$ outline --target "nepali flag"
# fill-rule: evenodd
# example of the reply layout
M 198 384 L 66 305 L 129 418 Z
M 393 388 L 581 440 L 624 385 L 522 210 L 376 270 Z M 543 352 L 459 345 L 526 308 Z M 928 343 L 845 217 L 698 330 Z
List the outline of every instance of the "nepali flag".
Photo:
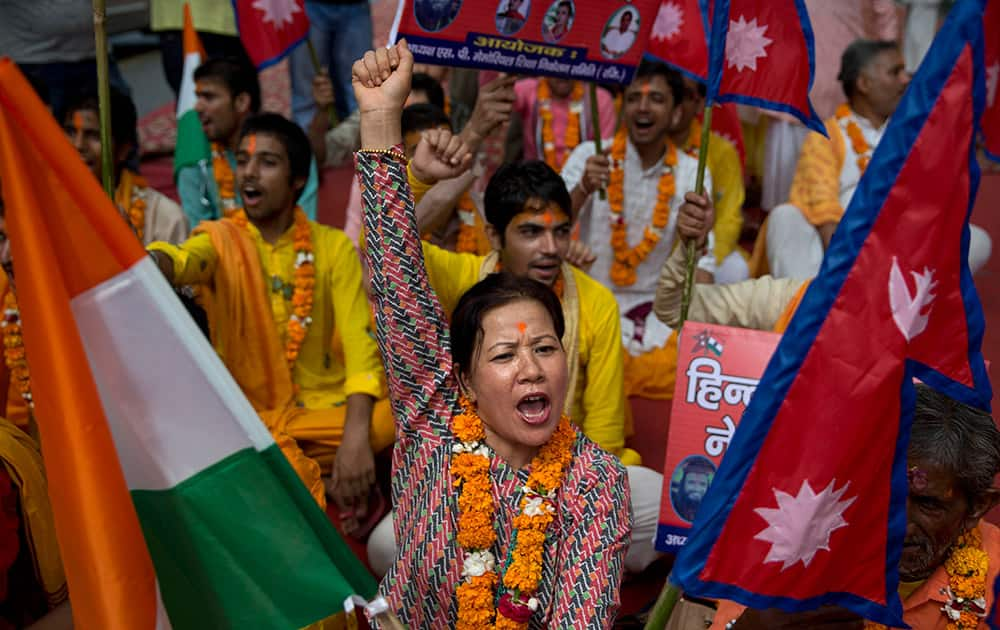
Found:
M 986 80 L 986 110 L 983 115 L 981 126 L 985 152 L 988 157 L 996 161 L 1000 161 L 1000 99 L 998 99 L 998 83 L 1000 83 L 1000 0 L 990 0 L 983 17 L 985 40 L 984 52 L 985 56 Z
M 648 42 L 646 55 L 675 67 L 681 72 L 702 83 L 707 81 L 708 73 L 708 48 L 709 14 L 708 0 L 664 0 L 660 6 Z
M 815 60 L 813 35 L 804 0 L 785 0 L 765 3 L 758 0 L 715 0 L 710 31 L 708 97 L 708 103 L 732 101 L 792 114 L 811 129 L 825 135 L 825 127 L 813 108 L 808 95 L 813 81 Z
M 712 131 L 733 145 L 740 157 L 741 166 L 745 172 L 746 152 L 741 121 L 736 105 L 732 102 L 723 104 L 716 104 L 713 110 L 711 122 Z M 703 121 L 703 114 L 699 114 L 698 119 Z
M 259 70 L 278 62 L 309 36 L 309 21 L 305 11 L 304 0 L 233 0 L 238 30 L 244 47 L 252 61 Z
M 967 261 L 969 242 L 968 220 L 980 181 L 973 135 L 987 100 L 983 67 L 983 0 L 961 0 L 952 11 L 900 103 L 841 222 L 821 267 L 767 368 L 698 513 L 689 537 L 674 565 L 674 581 L 692 596 L 733 600 L 751 607 L 803 611 L 831 603 L 847 607 L 865 618 L 891 626 L 903 626 L 897 571 L 906 525 L 906 458 L 915 398 L 914 377 L 960 402 L 988 411 L 992 395 L 981 352 L 984 320 Z

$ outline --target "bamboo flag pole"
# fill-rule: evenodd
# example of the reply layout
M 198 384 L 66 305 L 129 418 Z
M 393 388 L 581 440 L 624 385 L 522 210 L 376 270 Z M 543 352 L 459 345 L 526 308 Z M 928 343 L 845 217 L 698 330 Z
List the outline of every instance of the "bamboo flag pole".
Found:
M 681 595 L 681 591 L 676 585 L 672 584 L 669 575 L 667 581 L 657 600 L 643 630 L 664 630 Z M 704 194 L 704 179 L 708 153 L 708 147 L 711 130 L 712 106 L 707 104 L 704 113 L 698 160 L 695 188 L 695 193 L 699 195 Z M 678 327 L 678 331 L 687 319 L 693 288 L 697 256 L 695 242 L 687 243 L 686 258 L 685 281 L 682 299 L 680 321 Z
M 602 154 L 602 143 L 599 111 L 598 107 L 597 86 L 595 83 L 589 83 L 589 92 L 591 116 L 590 115 L 596 154 Z M 598 191 L 600 200 L 606 199 L 606 191 L 602 188 Z
M 101 145 L 102 183 L 106 193 L 110 197 L 114 197 L 114 169 L 111 130 L 109 67 L 108 46 L 106 32 L 106 0 L 92 0 L 96 53 L 97 75 Z
M 315 47 L 310 38 L 306 37 L 306 41 L 312 63 L 316 74 L 321 72 L 322 68 L 318 54 Z M 330 104 L 327 109 L 330 127 L 335 127 L 338 123 L 338 118 L 333 104 Z
M 704 194 L 704 179 L 708 153 L 708 148 L 711 131 L 712 105 L 707 103 L 704 113 L 697 168 L 696 183 L 694 192 L 699 195 Z M 687 319 L 693 290 L 695 269 L 697 260 L 696 255 L 696 247 L 694 242 L 687 243 L 685 279 L 684 290 L 682 296 L 681 311 L 678 329 L 682 328 Z

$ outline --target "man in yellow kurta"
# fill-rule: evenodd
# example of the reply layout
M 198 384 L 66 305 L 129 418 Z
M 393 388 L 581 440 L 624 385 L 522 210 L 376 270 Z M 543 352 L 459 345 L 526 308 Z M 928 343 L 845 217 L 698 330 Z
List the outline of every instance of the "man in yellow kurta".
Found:
M 326 489 L 339 505 L 343 528 L 350 534 L 367 515 L 367 498 L 374 482 L 373 453 L 387 448 L 395 439 L 390 405 L 384 398 L 384 379 L 379 353 L 369 326 L 369 309 L 363 288 L 360 261 L 353 245 L 343 232 L 309 221 L 295 203 L 307 179 L 311 152 L 304 131 L 277 114 L 264 114 L 246 122 L 239 145 L 236 178 L 245 210 L 230 219 L 201 223 L 190 239 L 178 247 L 159 242 L 149 246 L 161 270 L 173 285 L 198 284 L 209 321 L 213 345 L 319 503 L 324 503 L 320 471 L 332 473 Z
M 726 284 L 743 280 L 749 277 L 749 269 L 738 245 L 743 223 L 742 208 L 745 198 L 745 189 L 742 167 L 739 154 L 731 141 L 712 131 L 709 137 L 707 168 L 711 175 L 713 199 L 716 217 L 713 230 L 716 265 L 714 280 L 717 284 Z M 671 139 L 675 145 L 697 159 L 701 144 L 702 124 L 696 116 L 704 110 L 705 98 L 705 86 L 687 77 L 680 77 L 684 85 L 684 97 L 681 103 L 682 114 L 678 123 L 671 128 Z

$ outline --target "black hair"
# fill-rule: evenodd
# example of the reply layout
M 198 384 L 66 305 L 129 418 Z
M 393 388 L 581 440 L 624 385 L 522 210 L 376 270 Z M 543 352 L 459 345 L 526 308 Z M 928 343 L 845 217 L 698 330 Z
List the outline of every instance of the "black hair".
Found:
M 244 93 L 250 95 L 250 112 L 257 113 L 261 107 L 261 91 L 256 69 L 237 57 L 219 57 L 210 59 L 198 67 L 194 73 L 194 80 L 216 80 L 225 85 L 233 99 Z
M 445 109 L 445 97 L 443 89 L 440 83 L 430 75 L 418 72 L 412 75 L 411 84 L 411 92 L 423 92 L 427 97 L 429 103 L 443 110 Z
M 130 145 L 138 148 L 137 115 L 136 106 L 128 95 L 111 86 L 110 92 L 111 126 L 111 133 L 112 139 L 116 146 Z M 99 98 L 96 86 L 91 86 L 75 94 L 68 100 L 67 104 L 59 118 L 61 122 L 65 122 L 67 118 L 77 111 L 93 111 L 99 114 Z
M 655 76 L 662 76 L 667 83 L 672 94 L 675 106 L 681 103 L 684 97 L 685 87 L 681 74 L 665 63 L 644 58 L 638 67 L 635 74 L 634 82 L 643 79 L 648 80 Z
M 451 122 L 449 118 L 441 108 L 429 103 L 418 103 L 406 107 L 402 112 L 401 129 L 403 135 L 413 132 L 418 132 L 439 127 L 443 125 L 451 130 Z
M 923 384 L 917 384 L 916 389 L 916 402 L 908 452 L 908 458 L 925 460 L 934 463 L 952 474 L 972 506 L 977 498 L 992 487 L 994 478 L 1000 470 L 1000 432 L 989 414 L 961 403 Z
M 853 98 L 857 81 L 864 69 L 881 53 L 888 50 L 899 50 L 896 42 L 889 40 L 874 40 L 858 39 L 851 43 L 845 50 L 841 58 L 841 67 L 837 78 L 840 82 L 844 92 L 848 99 Z
M 557 8 L 565 7 L 569 10 L 569 14 L 571 18 L 575 15 L 574 7 L 573 3 L 569 0 L 562 0 L 558 3 Z
M 560 300 L 549 287 L 533 279 L 516 276 L 510 272 L 503 271 L 489 275 L 474 285 L 461 296 L 451 318 L 450 330 L 452 362 L 459 374 L 467 374 L 471 369 L 477 347 L 481 343 L 484 333 L 482 322 L 487 313 L 495 309 L 520 300 L 531 300 L 540 304 L 549 314 L 557 337 L 561 340 L 565 330 L 565 323 Z
M 491 178 L 485 190 L 484 203 L 486 219 L 497 231 L 502 242 L 507 227 L 513 218 L 524 210 L 525 204 L 531 199 L 539 199 L 546 203 L 555 202 L 568 216 L 572 216 L 572 205 L 570 195 L 561 176 L 543 161 L 535 161 L 510 163 L 502 165 Z
M 282 144 L 287 152 L 290 166 L 290 180 L 300 177 L 308 180 L 312 153 L 308 138 L 305 133 L 298 125 L 279 114 L 267 112 L 252 116 L 246 120 L 240 132 L 240 142 L 245 137 L 252 134 L 264 134 L 272 136 Z

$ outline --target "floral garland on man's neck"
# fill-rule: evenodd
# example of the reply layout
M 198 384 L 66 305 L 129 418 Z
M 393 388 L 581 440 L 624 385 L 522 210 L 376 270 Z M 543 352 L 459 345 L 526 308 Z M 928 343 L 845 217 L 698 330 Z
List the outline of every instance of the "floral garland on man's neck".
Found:
M 225 148 L 219 143 L 212 143 L 212 164 L 213 174 L 217 187 L 221 206 L 220 210 L 223 217 L 230 217 L 240 209 L 236 200 L 235 183 L 235 177 L 228 159 Z
M 308 330 L 312 322 L 311 313 L 314 299 L 315 277 L 314 252 L 309 221 L 304 212 L 297 205 L 294 211 L 294 227 L 293 240 L 296 257 L 294 269 L 293 292 L 291 297 L 292 311 L 287 324 L 287 335 L 285 347 L 285 356 L 289 369 L 293 370 Z M 248 228 L 248 220 L 244 211 L 240 209 L 231 218 L 243 228 Z
M 856 163 L 860 173 L 864 173 L 871 158 L 872 147 L 868 143 L 860 127 L 854 119 L 852 115 L 852 111 L 847 103 L 842 103 L 837 109 L 835 115 L 839 122 L 845 125 L 846 132 L 851 142 L 852 149 L 857 156 Z
M 580 81 L 574 82 L 573 91 L 568 98 L 569 115 L 564 140 L 565 149 L 562 154 L 561 159 L 556 150 L 553 126 L 553 116 L 551 106 L 552 95 L 547 80 L 539 79 L 537 90 L 537 96 L 541 141 L 544 160 L 548 165 L 558 172 L 562 167 L 571 152 L 581 141 L 581 123 L 583 108 L 584 87 Z
M 456 245 L 456 253 L 469 253 L 477 255 L 485 255 L 490 249 L 484 230 L 483 221 L 470 194 L 467 190 L 458 201 L 457 208 L 457 214 L 460 221 Z
M 610 271 L 611 280 L 618 286 L 632 286 L 637 280 L 637 268 L 655 248 L 668 224 L 670 213 L 670 203 L 675 193 L 674 169 L 677 163 L 677 151 L 672 142 L 667 142 L 663 165 L 663 171 L 658 187 L 657 200 L 653 210 L 651 224 L 645 227 L 642 240 L 634 247 L 629 247 L 627 241 L 627 224 L 623 215 L 625 197 L 624 188 L 624 164 L 626 152 L 627 131 L 623 126 L 616 134 L 611 150 L 612 168 L 607 189 L 608 202 L 611 215 L 611 241 L 614 257 Z
M 30 376 L 23 340 L 18 303 L 12 286 L 8 285 L 4 300 L 4 316 L 0 326 L 3 330 L 5 364 L 10 372 L 12 381 L 25 402 L 29 410 L 34 409 L 34 404 L 31 391 Z
M 509 552 L 502 580 L 496 572 L 496 559 L 491 550 L 496 540 L 494 526 L 495 512 L 490 475 L 491 451 L 485 442 L 486 436 L 484 425 L 474 406 L 463 396 L 461 400 L 462 412 L 452 417 L 451 424 L 452 432 L 459 442 L 454 445 L 450 468 L 454 486 L 459 487 L 457 540 L 463 551 L 463 582 L 456 590 L 458 609 L 456 628 L 460 630 L 480 630 L 485 628 L 526 629 L 532 615 L 540 607 L 535 595 L 541 581 L 545 535 L 556 514 L 555 498 L 572 458 L 576 433 L 567 416 L 562 416 L 555 431 L 530 464 L 530 472 L 520 504 L 520 512 L 514 519 Z M 502 586 L 498 605 L 494 608 L 495 592 L 499 582 Z
M 149 186 L 144 177 L 125 168 L 120 177 L 119 185 L 115 194 L 115 201 L 118 206 L 126 210 L 126 217 L 133 231 L 139 240 L 144 241 L 145 216 Z
M 986 600 L 986 586 L 989 563 L 989 557 L 983 548 L 980 529 L 976 526 L 959 536 L 944 564 L 948 577 L 948 585 L 941 593 L 949 598 L 940 611 L 948 618 L 947 630 L 974 630 L 987 615 Z M 883 630 L 888 626 L 866 621 L 865 630 Z

